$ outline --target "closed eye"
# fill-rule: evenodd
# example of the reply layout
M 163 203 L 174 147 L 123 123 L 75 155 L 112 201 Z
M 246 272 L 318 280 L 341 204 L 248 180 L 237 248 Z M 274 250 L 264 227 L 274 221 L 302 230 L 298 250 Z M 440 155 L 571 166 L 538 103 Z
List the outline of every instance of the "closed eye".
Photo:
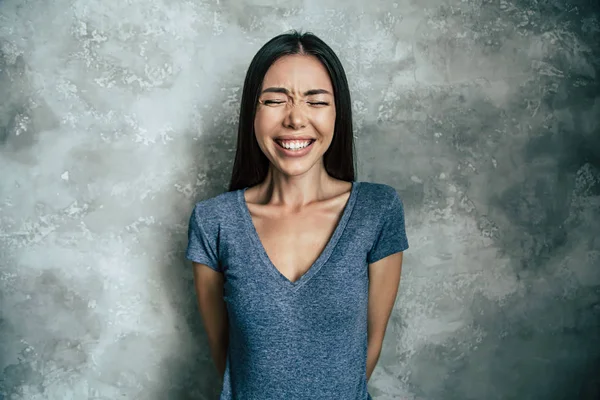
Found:
M 277 105 L 286 103 L 286 101 L 276 100 L 265 100 L 261 102 L 266 105 Z
M 260 102 L 265 105 L 275 106 L 282 105 L 288 103 L 287 101 L 281 100 L 264 100 Z M 312 101 L 314 102 L 307 101 L 306 103 L 312 106 L 318 106 L 316 107 L 323 106 L 329 106 L 329 102 L 317 101 Z

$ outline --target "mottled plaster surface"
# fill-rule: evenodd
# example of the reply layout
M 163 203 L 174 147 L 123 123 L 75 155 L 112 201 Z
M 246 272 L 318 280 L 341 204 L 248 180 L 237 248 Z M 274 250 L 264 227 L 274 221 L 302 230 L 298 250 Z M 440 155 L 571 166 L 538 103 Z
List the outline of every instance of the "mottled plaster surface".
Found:
M 56 1 L 52 2 L 1 0 L 0 15 L 0 399 L 214 399 L 219 388 L 196 306 L 190 268 L 183 256 L 189 212 L 194 202 L 226 190 L 235 147 L 235 125 L 245 68 L 260 45 L 273 36 L 291 28 L 310 30 L 323 37 L 339 54 L 347 70 L 353 95 L 360 180 L 382 182 L 395 186 L 404 199 L 411 249 L 407 251 L 400 293 L 389 324 L 381 358 L 368 386 L 375 399 L 600 399 L 600 13 L 596 1 L 357 1 L 204 0 Z

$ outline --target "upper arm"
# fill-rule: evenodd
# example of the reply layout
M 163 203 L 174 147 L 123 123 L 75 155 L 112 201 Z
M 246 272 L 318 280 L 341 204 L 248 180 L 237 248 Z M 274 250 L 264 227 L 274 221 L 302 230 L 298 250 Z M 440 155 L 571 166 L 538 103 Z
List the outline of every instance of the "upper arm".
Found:
M 197 292 L 198 296 L 209 301 L 214 301 L 218 298 L 222 298 L 223 294 L 224 277 L 223 273 L 217 271 L 205 264 L 194 262 L 192 262 L 194 279 L 194 285 Z
M 224 291 L 224 274 L 216 271 L 203 263 L 192 262 L 194 279 L 194 285 L 200 310 L 205 323 L 210 326 L 218 325 L 223 322 L 225 318 L 226 308 L 223 297 Z
M 208 217 L 198 204 L 194 209 L 189 221 L 188 236 L 188 245 L 186 251 L 186 257 L 192 261 L 194 281 L 194 285 L 200 310 L 209 340 L 213 345 L 217 343 L 225 336 L 227 327 L 227 311 L 224 299 L 224 285 L 225 279 L 218 255 L 215 239 L 216 235 L 213 225 L 208 223 Z
M 403 252 L 397 252 L 369 265 L 369 283 L 368 306 L 368 341 L 380 344 L 383 340 L 387 326 L 396 298 L 400 281 L 403 258 Z
M 209 341 L 213 345 L 219 342 L 227 336 L 227 311 L 225 302 L 223 297 L 224 289 L 224 277 L 223 273 L 219 272 L 204 264 L 193 262 L 193 267 L 194 283 L 199 307 L 205 327 Z
M 405 230 L 405 225 L 403 204 L 395 189 L 390 188 L 391 196 L 386 210 L 382 210 L 377 235 L 371 248 L 367 255 L 367 260 L 369 268 L 368 329 L 369 343 L 380 343 L 383 339 L 387 325 L 397 294 L 400 280 L 403 258 L 403 253 L 409 246 Z

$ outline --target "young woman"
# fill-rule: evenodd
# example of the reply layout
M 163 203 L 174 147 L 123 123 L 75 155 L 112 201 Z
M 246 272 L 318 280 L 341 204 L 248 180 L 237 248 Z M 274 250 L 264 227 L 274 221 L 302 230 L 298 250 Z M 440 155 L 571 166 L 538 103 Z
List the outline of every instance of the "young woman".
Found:
M 236 154 L 229 191 L 196 204 L 190 219 L 186 257 L 193 262 L 196 292 L 213 359 L 224 381 L 219 399 L 264 400 L 298 400 L 317 399 L 364 400 L 371 398 L 367 391 L 367 383 L 379 357 L 385 331 L 398 290 L 403 251 L 409 247 L 405 232 L 403 205 L 395 189 L 389 185 L 355 181 L 351 103 L 348 85 L 342 65 L 330 47 L 315 35 L 292 32 L 275 37 L 263 46 L 254 57 L 247 72 L 241 102 Z

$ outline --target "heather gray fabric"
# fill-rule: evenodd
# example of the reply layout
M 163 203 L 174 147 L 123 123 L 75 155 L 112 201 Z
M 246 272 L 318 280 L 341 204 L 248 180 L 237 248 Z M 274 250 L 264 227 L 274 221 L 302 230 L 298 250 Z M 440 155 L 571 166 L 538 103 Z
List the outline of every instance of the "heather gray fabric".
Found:
M 368 400 L 371 396 L 367 393 L 366 370 L 368 283 L 368 264 L 408 248 L 402 202 L 394 188 L 389 185 L 365 182 L 353 182 L 352 190 L 339 223 L 324 250 L 305 275 L 293 283 L 282 275 L 270 261 L 254 227 L 244 196 L 245 189 L 225 193 L 197 203 L 190 218 L 186 256 L 190 260 L 206 265 L 225 274 L 224 300 L 227 306 L 230 327 L 229 350 L 220 400 L 302 400 L 313 399 Z

